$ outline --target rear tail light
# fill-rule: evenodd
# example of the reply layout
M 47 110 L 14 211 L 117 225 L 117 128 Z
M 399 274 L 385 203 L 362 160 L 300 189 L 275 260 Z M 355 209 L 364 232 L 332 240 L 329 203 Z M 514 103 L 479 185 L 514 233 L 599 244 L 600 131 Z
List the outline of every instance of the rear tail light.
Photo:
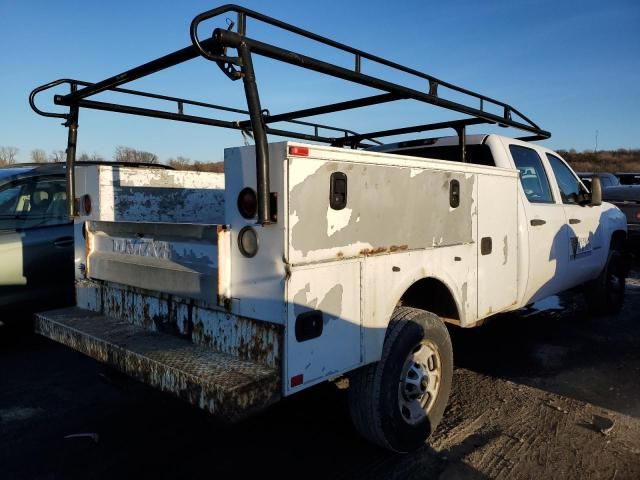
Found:
M 239 194 L 237 202 L 237 206 L 240 213 L 243 217 L 247 219 L 251 219 L 255 217 L 257 212 L 257 196 L 255 191 L 249 187 L 245 187 Z

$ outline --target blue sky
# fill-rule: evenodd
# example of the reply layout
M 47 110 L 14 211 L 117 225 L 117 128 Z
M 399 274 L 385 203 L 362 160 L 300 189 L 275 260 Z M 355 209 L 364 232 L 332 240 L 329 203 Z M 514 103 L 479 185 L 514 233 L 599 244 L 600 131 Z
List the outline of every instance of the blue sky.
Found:
M 426 72 L 453 83 L 512 104 L 554 136 L 544 143 L 553 148 L 593 149 L 597 129 L 599 149 L 640 148 L 640 2 L 636 1 L 422 1 L 282 1 L 274 2 L 246 1 L 242 5 Z M 0 146 L 12 145 L 20 149 L 19 159 L 27 162 L 31 149 L 65 149 L 66 129 L 57 120 L 37 116 L 28 106 L 27 97 L 32 87 L 65 76 L 94 82 L 190 44 L 187 28 L 194 15 L 220 4 L 209 1 L 37 1 L 0 0 L 0 106 Z M 201 161 L 220 161 L 225 147 L 243 144 L 240 132 L 85 110 L 81 111 L 78 150 L 111 158 L 117 144 L 154 152 L 163 160 L 180 155 Z M 256 68 L 263 107 L 275 113 L 376 93 L 316 74 L 257 59 Z M 241 83 L 228 81 L 215 65 L 201 58 L 128 85 L 133 88 L 245 108 Z M 388 107 L 379 107 L 316 119 L 362 132 L 459 117 L 428 106 L 404 102 Z M 352 59 L 287 36 L 281 36 L 249 22 L 248 35 L 351 67 Z M 404 81 L 385 72 L 378 72 L 393 81 Z M 141 106 L 163 107 L 157 104 L 142 101 Z M 43 98 L 40 105 L 54 107 Z M 492 131 L 478 126 L 474 131 Z M 104 94 L 101 99 L 117 99 Z

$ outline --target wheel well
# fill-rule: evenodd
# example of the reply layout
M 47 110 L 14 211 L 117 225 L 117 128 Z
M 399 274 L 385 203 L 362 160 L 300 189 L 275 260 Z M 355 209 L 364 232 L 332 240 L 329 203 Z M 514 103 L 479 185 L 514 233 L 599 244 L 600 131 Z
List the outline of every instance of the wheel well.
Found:
M 610 250 L 625 250 L 626 236 L 625 232 L 621 230 L 617 230 L 612 234 L 610 246 Z
M 412 307 L 422 309 L 433 313 L 445 319 L 460 320 L 459 314 L 455 300 L 449 289 L 444 283 L 437 279 L 433 278 L 425 278 L 416 282 L 404 293 L 399 302 L 399 305 Z

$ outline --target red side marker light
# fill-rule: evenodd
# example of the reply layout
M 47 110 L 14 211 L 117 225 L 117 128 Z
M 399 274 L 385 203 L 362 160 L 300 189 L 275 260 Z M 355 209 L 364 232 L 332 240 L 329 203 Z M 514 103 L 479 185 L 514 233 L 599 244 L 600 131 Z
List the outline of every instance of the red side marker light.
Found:
M 303 382 L 303 374 L 299 374 L 292 377 L 291 378 L 291 388 L 296 387 L 302 384 Z
M 303 156 L 305 157 L 309 155 L 309 148 L 307 147 L 295 146 L 289 146 L 289 155 Z

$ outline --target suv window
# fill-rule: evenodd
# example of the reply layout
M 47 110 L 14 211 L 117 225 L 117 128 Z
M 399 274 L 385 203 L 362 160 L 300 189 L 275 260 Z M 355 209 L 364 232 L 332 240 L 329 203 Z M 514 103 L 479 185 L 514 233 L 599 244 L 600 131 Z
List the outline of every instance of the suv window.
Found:
M 599 174 L 600 177 L 603 188 L 604 187 L 616 186 L 620 184 L 617 180 L 613 175 Z
M 563 203 L 568 204 L 577 204 L 580 194 L 585 193 L 583 188 L 578 179 L 567 165 L 559 158 L 551 154 L 547 153 L 547 157 L 554 173 L 559 187 Z
M 20 194 L 24 188 L 24 184 L 10 184 L 4 188 L 0 187 L 0 216 L 4 217 L 16 215 L 20 202 L 19 200 L 24 197 Z
M 510 145 L 509 147 L 511 154 L 516 166 L 520 172 L 520 179 L 523 189 L 528 200 L 533 203 L 553 203 L 553 198 L 546 173 L 540 157 L 535 150 L 529 148 L 516 145 Z
M 32 178 L 22 182 L 8 185 L 4 188 L 0 187 L 0 218 L 5 222 L 10 222 L 14 228 L 27 228 L 40 226 L 64 224 L 69 222 L 66 213 L 66 191 L 64 178 Z

